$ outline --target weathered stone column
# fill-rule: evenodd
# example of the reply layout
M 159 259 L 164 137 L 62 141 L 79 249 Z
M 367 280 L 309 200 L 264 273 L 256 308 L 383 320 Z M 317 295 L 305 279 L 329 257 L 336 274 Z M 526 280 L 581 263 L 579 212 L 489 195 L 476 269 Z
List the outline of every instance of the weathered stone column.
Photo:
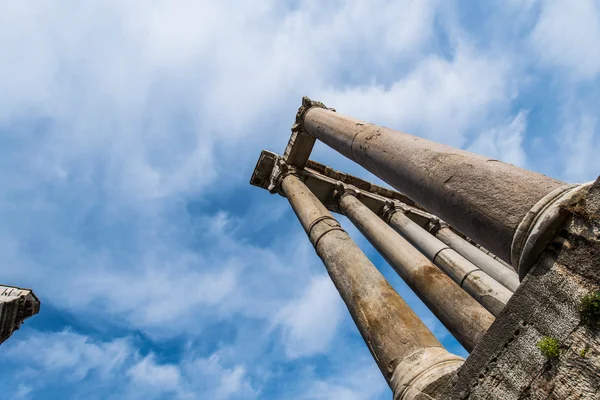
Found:
M 366 206 L 362 204 L 353 190 L 349 189 L 341 192 L 339 202 L 341 210 L 388 262 L 411 288 L 461 344 L 469 351 L 474 348 L 494 320 L 494 317 L 446 275 L 435 266 L 423 255 Z
M 313 104 L 310 99 L 305 98 L 297 116 L 296 128 L 313 136 L 362 166 L 452 225 L 509 263 L 524 276 L 553 235 L 540 234 L 533 227 L 549 204 L 554 204 L 570 187 L 563 182 L 509 164 L 444 145 L 345 116 Z M 543 229 L 552 230 L 549 223 Z M 527 240 L 534 235 L 536 240 Z
M 383 217 L 391 226 L 395 230 L 411 242 L 462 288 L 494 315 L 498 316 L 512 295 L 510 291 L 492 278 L 478 267 L 466 259 L 422 228 L 403 213 L 397 211 L 395 207 L 386 206 Z
M 288 199 L 317 253 L 322 260 L 332 280 L 349 310 L 351 315 L 380 369 L 393 391 L 395 400 L 412 399 L 421 394 L 434 395 L 433 391 L 449 378 L 463 362 L 462 358 L 451 354 L 444 349 L 439 342 L 396 292 L 323 205 L 296 175 L 283 173 L 280 185 L 281 191 Z
M 433 233 L 439 240 L 447 245 L 468 260 L 479 267 L 494 279 L 513 292 L 518 288 L 520 283 L 518 275 L 511 269 L 489 256 L 454 232 L 445 224 L 439 225 L 433 227 Z

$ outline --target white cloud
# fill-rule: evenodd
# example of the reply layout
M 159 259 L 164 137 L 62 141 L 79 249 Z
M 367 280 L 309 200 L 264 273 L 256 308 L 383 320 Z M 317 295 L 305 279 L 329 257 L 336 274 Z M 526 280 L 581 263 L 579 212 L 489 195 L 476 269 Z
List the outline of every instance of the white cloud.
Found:
M 85 379 L 89 374 L 94 372 L 106 378 L 114 377 L 114 370 L 119 369 L 130 355 L 130 343 L 124 339 L 116 339 L 110 342 L 96 343 L 90 341 L 87 337 L 68 331 L 63 331 L 58 333 L 33 335 L 26 340 L 16 341 L 7 348 L 4 355 L 9 359 L 14 361 L 19 360 L 33 369 L 43 369 L 44 373 L 61 376 L 67 381 L 76 382 Z M 26 371 L 26 375 L 34 376 Z
M 598 127 L 598 117 L 589 115 L 581 115 L 579 118 L 573 117 L 565 125 L 562 132 L 562 136 L 559 141 L 561 152 L 563 156 L 566 169 L 564 173 L 566 180 L 573 182 L 584 182 L 596 179 L 600 171 L 600 160 L 598 157 L 598 149 L 600 149 L 600 130 Z
M 430 56 L 423 59 L 408 73 L 402 76 L 390 87 L 367 85 L 349 88 L 343 91 L 325 90 L 321 96 L 325 103 L 334 107 L 342 113 L 398 129 L 460 147 L 464 144 L 465 136 L 469 129 L 483 125 L 495 108 L 504 106 L 512 99 L 515 83 L 510 78 L 510 66 L 506 61 L 479 54 L 464 46 L 460 45 L 451 61 L 438 56 Z
M 357 357 L 347 363 L 328 380 L 314 379 L 306 384 L 305 386 L 295 398 L 306 400 L 335 400 L 339 399 L 350 400 L 361 400 L 382 399 L 389 398 L 385 383 L 382 378 L 378 369 L 365 367 L 369 361 L 362 357 Z
M 83 335 L 68 331 L 49 333 L 31 331 L 27 338 L 6 345 L 5 359 L 11 363 L 11 367 L 5 371 L 0 379 L 9 396 L 24 398 L 42 395 L 50 386 L 57 390 L 66 390 L 75 398 L 78 393 L 85 398 L 116 398 L 153 399 L 169 393 L 177 398 L 184 399 L 210 398 L 215 400 L 229 398 L 254 398 L 257 393 L 250 384 L 243 365 L 235 365 L 231 368 L 222 367 L 218 352 L 206 358 L 184 355 L 179 364 L 159 363 L 152 352 L 142 358 L 132 338 L 127 338 L 98 341 Z M 21 384 L 17 387 L 7 384 L 18 380 Z
M 13 146 L 1 155 L 8 167 L 0 172 L 9 200 L 0 204 L 2 216 L 10 214 L 13 226 L 0 231 L 4 244 L 3 257 L 16 266 L 9 278 L 18 281 L 27 275 L 27 283 L 59 306 L 78 312 L 95 310 L 145 329 L 163 325 L 175 333 L 186 328 L 201 307 L 207 313 L 243 311 L 247 315 L 266 319 L 283 297 L 301 292 L 311 277 L 307 274 L 295 283 L 284 269 L 288 254 L 278 256 L 271 250 L 235 242 L 230 232 L 219 235 L 218 243 L 207 237 L 204 250 L 192 251 L 179 243 L 189 232 L 174 236 L 173 229 L 185 229 L 185 221 L 172 219 L 170 207 L 191 195 L 202 196 L 208 189 L 219 190 L 224 179 L 247 185 L 247 176 L 261 145 L 285 142 L 292 117 L 302 94 L 316 92 L 328 82 L 342 82 L 339 71 L 350 73 L 348 59 L 368 60 L 363 76 L 353 76 L 353 80 L 371 80 L 375 73 L 390 73 L 391 61 L 414 62 L 432 37 L 437 1 L 322 2 L 308 1 L 291 8 L 272 0 L 255 4 L 231 0 L 220 3 L 183 0 L 169 2 L 95 1 L 57 8 L 52 1 L 40 0 L 33 6 L 11 1 L 0 4 L 0 57 L 9 61 L 0 68 L 0 127 Z M 85 233 L 101 220 L 105 230 L 96 247 L 82 242 Z M 133 230 L 124 250 L 107 239 L 121 229 Z M 36 253 L 26 250 L 30 243 L 42 241 L 41 249 L 52 256 L 35 258 Z M 273 278 L 278 274 L 287 290 L 266 288 Z M 186 293 L 188 301 L 178 302 L 174 293 Z M 258 278 L 254 268 L 269 263 Z M 246 285 L 266 295 L 253 296 Z M 217 156 L 216 148 L 227 149 L 225 156 Z M 365 24 L 366 19 L 381 23 Z
M 541 61 L 551 66 L 560 67 L 562 73 L 576 79 L 590 79 L 598 76 L 600 72 L 600 25 L 600 11 L 597 0 L 579 0 L 574 2 L 567 0 L 548 0 L 541 2 L 541 15 L 531 35 L 531 41 Z
M 33 390 L 31 386 L 23 385 L 24 384 L 19 384 L 12 398 L 13 400 L 22 399 L 27 399 Z
M 232 398 L 255 398 L 258 394 L 257 390 L 253 388 L 248 379 L 248 375 L 245 366 L 239 365 L 232 368 L 223 367 L 220 354 L 216 353 L 207 358 L 202 358 L 186 363 L 184 368 L 188 376 L 200 376 L 204 377 L 204 382 L 198 380 L 194 384 L 196 388 L 202 390 L 208 398 L 211 398 L 216 400 Z M 205 389 L 208 385 L 209 389 Z
M 522 145 L 524 135 L 527 129 L 527 112 L 521 110 L 510 122 L 481 133 L 474 142 L 469 146 L 467 150 L 522 167 L 526 167 L 526 155 Z
M 208 356 L 194 354 L 169 363 L 152 354 L 141 356 L 129 339 L 94 340 L 69 332 L 33 335 L 24 341 L 12 337 L 7 353 L 22 364 L 19 373 L 65 374 L 72 382 L 114 382 L 123 397 L 151 397 L 157 382 L 172 395 L 210 398 L 261 397 L 261 384 L 276 378 L 275 362 L 311 364 L 310 355 L 324 356 L 336 367 L 350 363 L 331 347 L 355 327 L 341 323 L 348 315 L 308 241 L 283 199 L 250 198 L 241 190 L 261 148 L 282 151 L 301 95 L 308 94 L 345 113 L 461 147 L 471 139 L 475 150 L 522 165 L 530 162 L 521 148 L 526 136 L 526 114 L 509 111 L 523 77 L 516 76 L 514 54 L 497 47 L 481 49 L 466 30 L 456 28 L 445 13 L 451 6 L 439 1 L 360 1 L 246 2 L 231 0 L 217 2 L 185 0 L 144 2 L 139 0 L 72 2 L 63 8 L 48 0 L 32 2 L 7 1 L 0 3 L 0 57 L 5 61 L 0 68 L 0 178 L 4 186 L 0 204 L 0 262 L 13 267 L 4 271 L 7 282 L 33 287 L 45 303 L 69 311 L 90 325 L 105 320 L 127 331 L 138 330 L 153 339 L 206 340 L 214 323 L 234 325 L 233 343 L 218 343 Z M 580 78 L 598 75 L 597 54 L 589 47 L 598 31 L 593 3 L 581 3 L 564 12 L 570 17 L 553 25 L 562 4 L 546 6 L 531 39 L 545 65 L 565 67 Z M 297 398 L 373 398 L 387 389 L 362 343 L 351 343 L 346 352 L 365 351 L 360 374 L 310 374 Z M 571 128 L 582 155 L 569 166 L 571 176 L 583 176 L 598 146 L 594 119 L 582 119 Z M 222 196 L 193 216 L 180 212 L 191 199 L 202 202 L 218 193 Z M 26 380 L 18 391 L 25 397 L 46 383 Z M 331 149 L 316 150 L 315 157 L 328 164 L 335 158 Z M 452 35 L 447 53 L 438 51 L 438 35 Z M 425 321 L 439 337 L 447 333 L 430 317 Z M 551 28 L 564 23 L 571 35 L 560 36 Z M 365 177 L 366 173 L 347 162 L 342 169 Z M 576 13 L 587 13 L 576 28 L 571 25 Z M 274 326 L 281 327 L 283 341 L 275 340 Z M 231 355 L 221 347 L 234 347 Z
M 136 363 L 127 370 L 127 375 L 136 383 L 145 386 L 151 387 L 155 390 L 162 391 L 169 391 L 178 389 L 181 384 L 181 377 L 179 369 L 173 365 L 160 365 L 156 363 L 153 356 L 149 355 Z
M 67 295 L 63 300 L 70 308 L 81 309 L 88 307 L 97 299 L 104 299 L 111 312 L 124 315 L 136 325 L 152 327 L 175 322 L 187 317 L 194 308 L 216 306 L 235 290 L 238 278 L 235 269 L 226 265 L 222 271 L 201 273 L 193 271 L 194 260 L 199 265 L 204 264 L 204 260 L 192 258 L 186 263 L 190 265 L 182 269 L 180 265 L 171 265 L 176 271 L 168 271 L 169 267 L 153 269 L 156 262 L 148 261 L 143 271 L 121 271 L 107 270 L 87 271 L 73 278 L 72 284 L 82 289 L 81 295 L 76 298 Z M 184 262 L 187 260 L 173 260 L 177 262 Z
M 330 346 L 330 342 L 336 334 L 339 323 L 344 315 L 339 295 L 328 275 L 320 275 L 312 280 L 300 298 L 292 300 L 280 310 L 277 319 L 282 324 L 284 332 L 284 343 L 288 357 L 293 358 L 312 355 L 318 353 L 327 351 Z

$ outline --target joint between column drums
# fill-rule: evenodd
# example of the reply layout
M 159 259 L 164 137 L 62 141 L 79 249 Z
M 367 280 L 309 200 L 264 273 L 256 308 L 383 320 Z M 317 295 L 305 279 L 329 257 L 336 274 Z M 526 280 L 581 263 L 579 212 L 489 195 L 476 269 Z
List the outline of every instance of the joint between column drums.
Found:
M 321 239 L 327 234 L 333 231 L 341 231 L 345 233 L 346 231 L 342 228 L 338 226 L 339 227 L 333 227 L 321 233 L 315 240 L 313 245 L 316 250 L 318 245 L 318 244 Z
M 472 274 L 473 272 L 480 271 L 482 270 L 478 268 L 473 270 L 472 270 L 467 273 L 463 278 L 460 283 L 460 287 L 462 287 L 465 282 L 471 273 Z
M 569 215 L 566 206 L 582 192 L 588 189 L 593 182 L 576 185 L 566 185 L 552 191 L 535 204 L 525 216 L 517 228 L 515 232 L 511 246 L 511 264 L 519 276 L 520 281 L 523 280 L 540 255 L 566 221 Z
M 359 129 L 358 129 L 356 133 L 354 135 L 350 144 L 350 151 L 351 159 L 354 160 L 355 160 L 354 151 L 354 143 L 356 139 L 356 137 L 365 129 L 363 128 Z
M 434 264 L 436 260 L 436 259 L 441 252 L 445 250 L 450 249 L 450 247 L 448 246 L 445 247 L 437 251 L 434 255 L 431 260 Z
M 324 215 L 324 216 L 319 217 L 312 222 L 307 230 L 307 233 L 309 237 L 310 237 L 312 230 L 315 226 L 318 223 L 324 220 L 330 219 L 337 223 L 337 220 L 333 217 L 328 215 Z
M 344 232 L 346 231 L 340 226 L 338 221 L 333 217 L 329 215 L 323 215 L 323 216 L 316 218 L 309 226 L 307 230 L 307 234 L 313 245 L 316 249 L 319 242 L 326 234 L 332 231 L 337 230 Z M 313 231 L 316 226 L 320 223 L 328 220 L 332 221 L 334 225 L 330 225 L 329 228 L 319 233 L 314 239 L 312 236 Z

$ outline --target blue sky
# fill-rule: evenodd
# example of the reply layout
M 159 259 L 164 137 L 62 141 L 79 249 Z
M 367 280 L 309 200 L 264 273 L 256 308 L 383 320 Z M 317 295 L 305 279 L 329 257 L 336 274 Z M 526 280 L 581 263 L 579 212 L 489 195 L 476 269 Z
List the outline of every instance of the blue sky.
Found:
M 42 310 L 1 346 L 0 384 L 7 399 L 390 399 L 390 393 L 286 200 L 247 184 L 261 149 L 282 153 L 301 97 L 306 94 L 346 114 L 494 157 L 571 182 L 593 180 L 600 170 L 600 131 L 597 114 L 600 104 L 600 3 L 592 0 L 414 1 L 409 0 L 287 1 L 94 0 L 90 1 L 5 0 L 0 3 L 0 249 L 2 283 L 33 288 L 42 301 Z M 465 352 L 350 224 L 339 219 L 392 284 L 450 350 L 465 356 Z M 373 181 L 379 180 L 319 143 L 312 154 L 315 160 Z

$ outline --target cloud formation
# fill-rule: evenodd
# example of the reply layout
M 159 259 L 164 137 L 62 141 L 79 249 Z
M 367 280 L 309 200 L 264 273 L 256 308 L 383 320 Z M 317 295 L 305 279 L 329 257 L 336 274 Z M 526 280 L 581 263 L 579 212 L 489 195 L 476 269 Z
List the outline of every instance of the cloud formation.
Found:
M 32 2 L 4 1 L 0 9 L 0 109 L 0 220 L 0 260 L 5 266 L 2 283 L 32 287 L 42 299 L 42 315 L 33 318 L 2 347 L 12 365 L 2 367 L 2 383 L 12 398 L 235 398 L 368 399 L 389 398 L 389 392 L 342 303 L 285 200 L 248 186 L 247 182 L 261 148 L 282 152 L 301 96 L 307 94 L 347 114 L 473 151 L 572 181 L 593 179 L 600 165 L 595 156 L 600 146 L 597 120 L 600 57 L 594 44 L 600 40 L 599 8 L 592 0 L 569 4 L 560 1 L 494 2 L 478 10 L 460 3 L 433 1 L 262 1 L 105 1 L 71 2 L 60 7 L 48 0 Z M 350 225 L 349 231 L 445 345 L 460 353 L 459 346 Z M 320 144 L 312 157 L 333 167 L 378 182 L 370 174 Z

